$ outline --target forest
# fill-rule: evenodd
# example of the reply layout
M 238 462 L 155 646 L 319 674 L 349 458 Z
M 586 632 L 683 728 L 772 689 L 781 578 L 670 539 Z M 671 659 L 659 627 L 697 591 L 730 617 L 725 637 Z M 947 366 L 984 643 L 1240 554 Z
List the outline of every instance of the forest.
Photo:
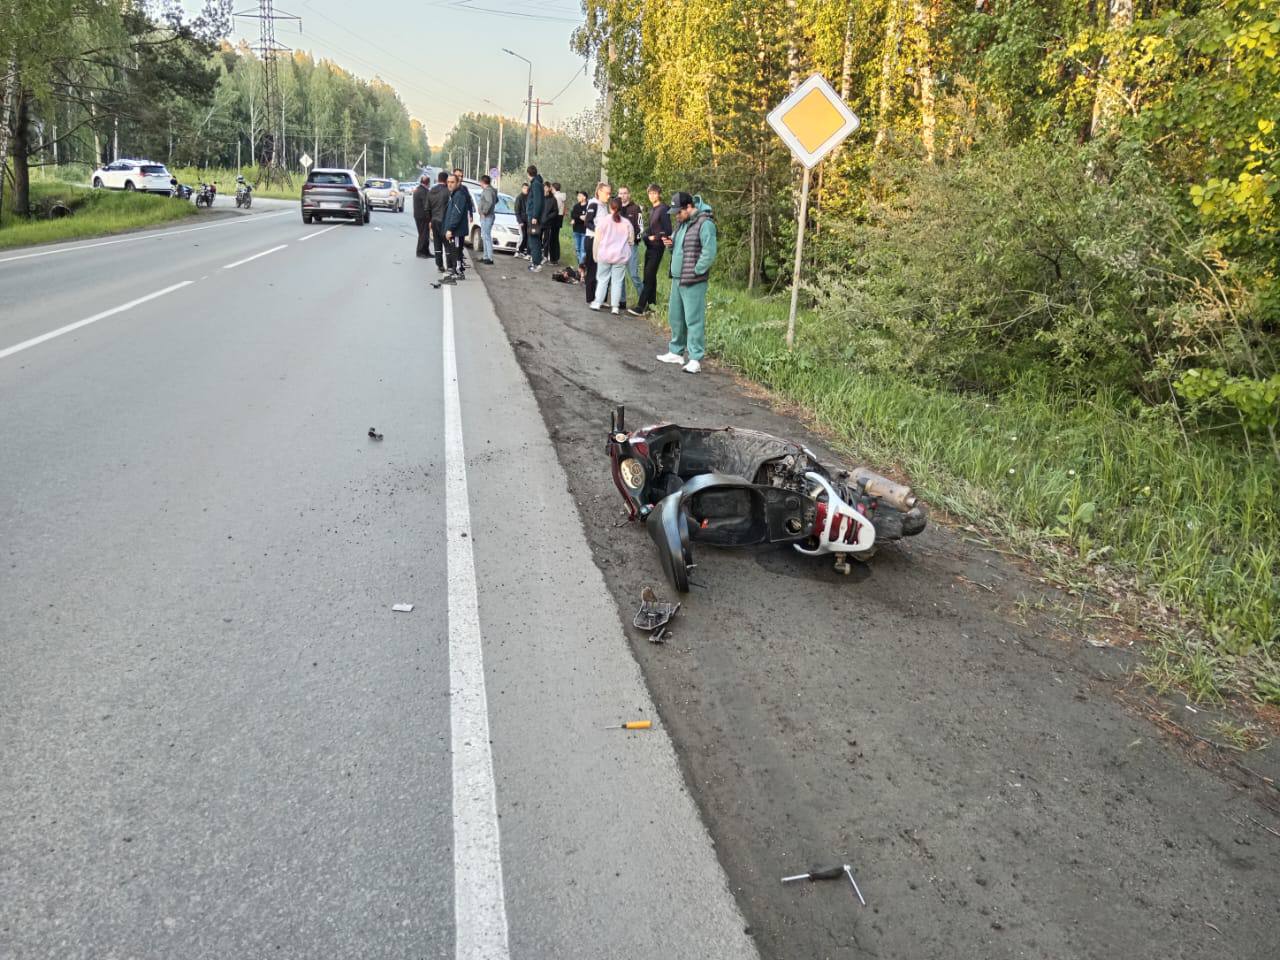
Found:
M 299 158 L 307 153 L 316 164 L 350 165 L 363 158 L 370 173 L 380 173 L 385 159 L 390 176 L 413 171 L 428 158 L 427 130 L 410 116 L 394 88 L 379 79 L 364 80 L 330 61 L 300 50 L 279 54 L 278 69 L 282 108 L 278 126 L 265 116 L 261 57 L 248 44 L 230 45 L 231 7 L 222 0 L 211 0 L 193 17 L 177 2 L 147 5 L 89 0 L 0 0 L 0 170 L 8 163 L 3 208 L 24 214 L 29 208 L 31 171 L 47 171 L 83 181 L 95 165 L 117 157 L 145 157 L 171 166 L 253 171 L 271 149 L 276 128 L 283 134 L 282 155 L 290 169 L 299 170 Z

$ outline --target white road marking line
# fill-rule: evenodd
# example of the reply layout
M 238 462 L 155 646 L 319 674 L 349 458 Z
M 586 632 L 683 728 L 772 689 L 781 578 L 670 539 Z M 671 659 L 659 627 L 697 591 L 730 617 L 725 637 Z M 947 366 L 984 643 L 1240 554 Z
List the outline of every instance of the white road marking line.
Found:
M 339 224 L 335 224 L 322 230 L 310 233 L 298 239 L 298 242 L 303 242 L 312 238 L 328 232 L 331 230 L 336 229 Z
M 277 246 L 223 266 L 224 270 L 231 269 L 241 265 L 286 248 L 289 244 L 282 244 Z
M 250 221 L 251 217 L 244 217 L 201 226 L 159 233 L 142 234 L 70 247 L 43 250 L 4 258 L 0 258 L 1 263 L 74 252 L 112 245 L 171 236 L 242 223 Z M 258 221 L 284 215 L 292 211 L 281 211 L 277 213 L 253 215 L 252 219 Z
M 443 288 L 443 349 L 450 700 L 454 845 L 456 960 L 510 960 L 505 900 L 480 629 L 455 346 L 451 289 Z
M 0 360 L 39 344 L 111 316 L 121 313 L 141 304 L 160 297 L 189 285 L 194 281 L 183 281 L 121 305 L 22 342 L 0 351 Z

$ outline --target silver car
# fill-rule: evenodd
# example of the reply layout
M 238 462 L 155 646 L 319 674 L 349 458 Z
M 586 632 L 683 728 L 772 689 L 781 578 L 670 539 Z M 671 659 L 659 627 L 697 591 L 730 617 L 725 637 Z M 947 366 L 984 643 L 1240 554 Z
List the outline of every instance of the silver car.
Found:
M 404 198 L 396 181 L 389 178 L 367 178 L 364 183 L 364 191 L 371 208 L 379 207 L 396 212 L 402 212 L 404 208 Z

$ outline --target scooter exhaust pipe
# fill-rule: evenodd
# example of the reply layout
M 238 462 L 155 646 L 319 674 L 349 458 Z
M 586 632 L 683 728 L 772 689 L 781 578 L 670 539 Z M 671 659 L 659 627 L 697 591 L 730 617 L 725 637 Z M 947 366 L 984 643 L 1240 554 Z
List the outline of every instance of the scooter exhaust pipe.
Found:
M 890 480 L 864 467 L 859 467 L 852 471 L 851 477 L 855 482 L 863 484 L 867 493 L 877 497 L 891 506 L 905 513 L 913 509 L 917 503 L 917 498 L 910 487 Z

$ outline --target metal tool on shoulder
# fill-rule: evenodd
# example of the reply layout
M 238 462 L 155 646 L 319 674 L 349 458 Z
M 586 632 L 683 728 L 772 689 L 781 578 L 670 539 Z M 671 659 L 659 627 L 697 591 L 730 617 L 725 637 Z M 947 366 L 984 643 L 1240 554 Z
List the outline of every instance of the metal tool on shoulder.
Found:
M 829 867 L 813 868 L 807 873 L 785 877 L 780 882 L 787 883 L 803 880 L 807 880 L 811 882 L 821 880 L 836 879 L 842 876 L 847 876 L 861 904 L 866 907 L 866 902 L 854 877 L 851 866 L 847 864 Z

